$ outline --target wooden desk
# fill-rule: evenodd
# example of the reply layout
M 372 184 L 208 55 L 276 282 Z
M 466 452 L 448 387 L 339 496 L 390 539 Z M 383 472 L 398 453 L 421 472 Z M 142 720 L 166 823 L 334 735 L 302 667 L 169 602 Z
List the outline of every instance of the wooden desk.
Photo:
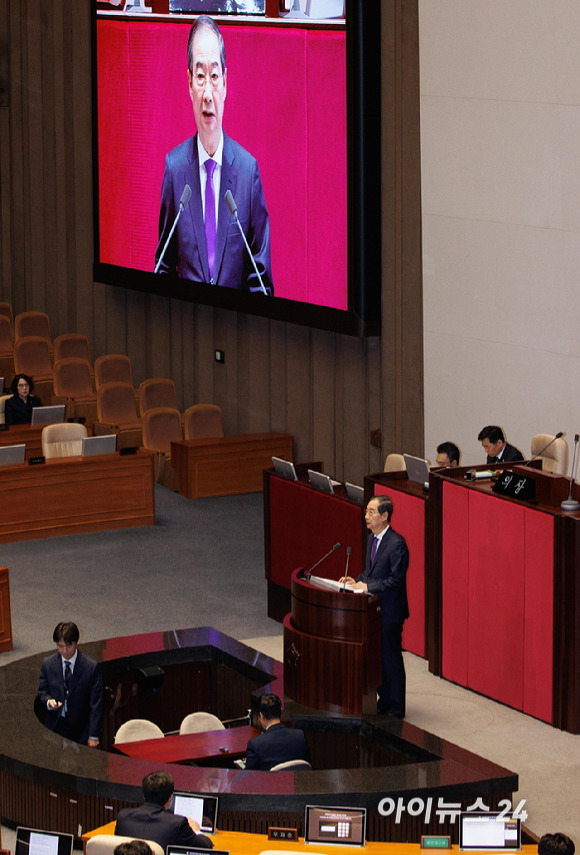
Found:
M 280 433 L 260 433 L 216 438 L 175 441 L 171 443 L 171 462 L 178 475 L 180 495 L 190 498 L 258 492 L 263 490 L 263 470 L 272 465 L 272 455 L 291 461 L 293 460 L 293 436 Z
M 577 677 L 580 660 L 580 512 L 567 513 L 560 510 L 560 500 L 568 495 L 568 479 L 510 463 L 513 472 L 535 478 L 537 502 L 525 502 L 492 492 L 492 480 L 465 481 L 466 468 L 440 470 L 430 476 L 430 512 L 437 535 L 428 599 L 430 604 L 437 604 L 434 624 L 437 628 L 430 668 L 434 673 L 572 733 L 580 733 L 580 687 Z
M 158 738 L 122 743 L 115 743 L 115 749 L 128 757 L 163 763 L 185 763 L 190 761 L 236 759 L 244 757 L 248 740 L 260 735 L 261 731 L 249 725 L 238 727 L 187 734 L 181 734 Z
M 141 451 L 134 455 L 106 455 L 89 458 L 74 457 L 50 459 L 44 464 L 32 466 L 27 464 L 0 468 L 0 503 L 3 511 L 0 517 L 0 542 L 5 542 L 116 528 L 155 524 L 152 453 Z
M 264 852 L 294 853 L 299 852 L 314 854 L 312 850 L 312 844 L 305 844 L 304 839 L 300 838 L 297 842 L 291 841 L 285 842 L 272 840 L 268 840 L 267 835 L 218 830 L 212 838 L 215 849 L 229 851 L 238 855 L 259 855 Z M 363 852 L 369 855 L 422 855 L 423 851 L 418 843 L 388 843 L 376 841 L 368 841 L 363 850 L 359 847 L 340 846 L 340 852 L 344 855 L 359 855 Z M 114 821 L 86 833 L 82 836 L 83 850 L 85 854 L 87 840 L 96 835 L 103 834 L 114 834 L 115 824 Z M 538 845 L 527 844 L 522 846 L 520 851 L 521 855 L 537 855 Z M 459 851 L 458 845 L 453 845 L 451 850 L 442 850 L 456 855 Z M 329 847 L 323 844 L 315 846 L 315 854 Z
M 42 447 L 41 436 L 45 425 L 34 426 L 30 425 L 11 425 L 8 430 L 4 430 L 0 431 L 0 446 L 16 445 L 26 443 L 25 459 L 42 455 Z M 92 424 L 86 425 L 89 437 L 93 434 L 93 428 Z

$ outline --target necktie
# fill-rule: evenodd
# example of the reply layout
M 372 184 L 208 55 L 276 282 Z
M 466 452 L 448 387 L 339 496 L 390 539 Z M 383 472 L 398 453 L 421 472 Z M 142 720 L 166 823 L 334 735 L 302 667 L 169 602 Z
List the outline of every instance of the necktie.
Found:
M 205 227 L 206 241 L 210 279 L 213 280 L 214 267 L 216 243 L 216 218 L 215 197 L 213 183 L 213 173 L 217 163 L 211 159 L 205 160 L 205 165 L 207 176 L 205 191 Z
M 373 540 L 371 551 L 371 565 L 374 563 L 376 555 L 378 543 L 378 538 L 375 536 Z
M 65 665 L 64 678 L 65 698 L 69 698 L 68 697 L 70 689 L 71 675 L 72 675 L 70 662 L 66 660 Z

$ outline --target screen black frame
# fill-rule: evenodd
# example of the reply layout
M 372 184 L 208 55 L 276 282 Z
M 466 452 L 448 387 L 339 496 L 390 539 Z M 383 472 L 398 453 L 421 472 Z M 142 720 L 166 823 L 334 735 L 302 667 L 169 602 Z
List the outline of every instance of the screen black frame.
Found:
M 58 838 L 58 855 L 72 855 L 73 845 L 74 842 L 73 835 L 65 832 L 57 832 L 23 826 L 18 826 L 16 830 L 15 855 L 29 855 L 30 851 L 30 837 L 31 833 L 36 833 Z
M 190 281 L 100 262 L 99 206 L 97 64 L 97 0 L 91 1 L 93 119 L 93 233 L 94 250 L 93 281 L 146 293 L 167 297 L 359 337 L 378 336 L 381 328 L 381 78 L 380 3 L 376 0 L 366 0 L 365 4 L 346 0 L 347 138 L 347 162 L 348 310 L 341 310 L 278 297 L 268 298 L 231 289 L 199 284 L 192 288 Z

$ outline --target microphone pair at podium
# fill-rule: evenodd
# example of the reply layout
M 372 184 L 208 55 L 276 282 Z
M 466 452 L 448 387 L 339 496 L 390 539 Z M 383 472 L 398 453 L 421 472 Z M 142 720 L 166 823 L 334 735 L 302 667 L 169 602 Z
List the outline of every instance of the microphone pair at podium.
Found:
M 308 581 L 311 578 L 313 570 L 317 567 L 324 561 L 334 552 L 341 548 L 342 544 L 337 541 L 330 550 L 317 561 L 304 575 L 304 579 Z M 348 575 L 348 568 L 350 556 L 352 552 L 352 547 L 348 545 L 347 550 L 346 565 L 344 575 L 345 580 Z M 344 589 L 346 592 L 346 582 Z
M 260 290 L 266 295 L 268 294 L 250 248 L 238 217 L 238 208 L 232 193 L 229 189 L 225 195 L 225 200 L 232 215 L 235 219 L 251 262 L 260 285 Z M 158 273 L 160 267 L 169 244 L 181 215 L 189 203 L 192 193 L 190 186 L 186 184 L 182 193 L 179 204 L 179 208 L 171 229 L 153 273 Z

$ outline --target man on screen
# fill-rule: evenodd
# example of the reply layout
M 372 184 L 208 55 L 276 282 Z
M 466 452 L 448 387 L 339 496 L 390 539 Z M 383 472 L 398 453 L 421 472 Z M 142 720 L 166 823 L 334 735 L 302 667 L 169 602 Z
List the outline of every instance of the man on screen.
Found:
M 156 256 L 158 262 L 180 208 L 180 200 L 187 184 L 191 189 L 191 198 L 182 212 L 158 271 L 178 274 L 180 278 L 253 292 L 262 292 L 262 288 L 234 217 L 226 201 L 226 194 L 229 190 L 237 206 L 239 220 L 267 293 L 273 295 L 270 253 L 270 226 L 258 165 L 254 157 L 223 132 L 222 125 L 227 88 L 227 73 L 224 42 L 218 26 L 210 16 L 200 15 L 191 27 L 188 42 L 188 84 L 198 133 L 170 151 L 166 157 L 161 196 L 159 239 Z

